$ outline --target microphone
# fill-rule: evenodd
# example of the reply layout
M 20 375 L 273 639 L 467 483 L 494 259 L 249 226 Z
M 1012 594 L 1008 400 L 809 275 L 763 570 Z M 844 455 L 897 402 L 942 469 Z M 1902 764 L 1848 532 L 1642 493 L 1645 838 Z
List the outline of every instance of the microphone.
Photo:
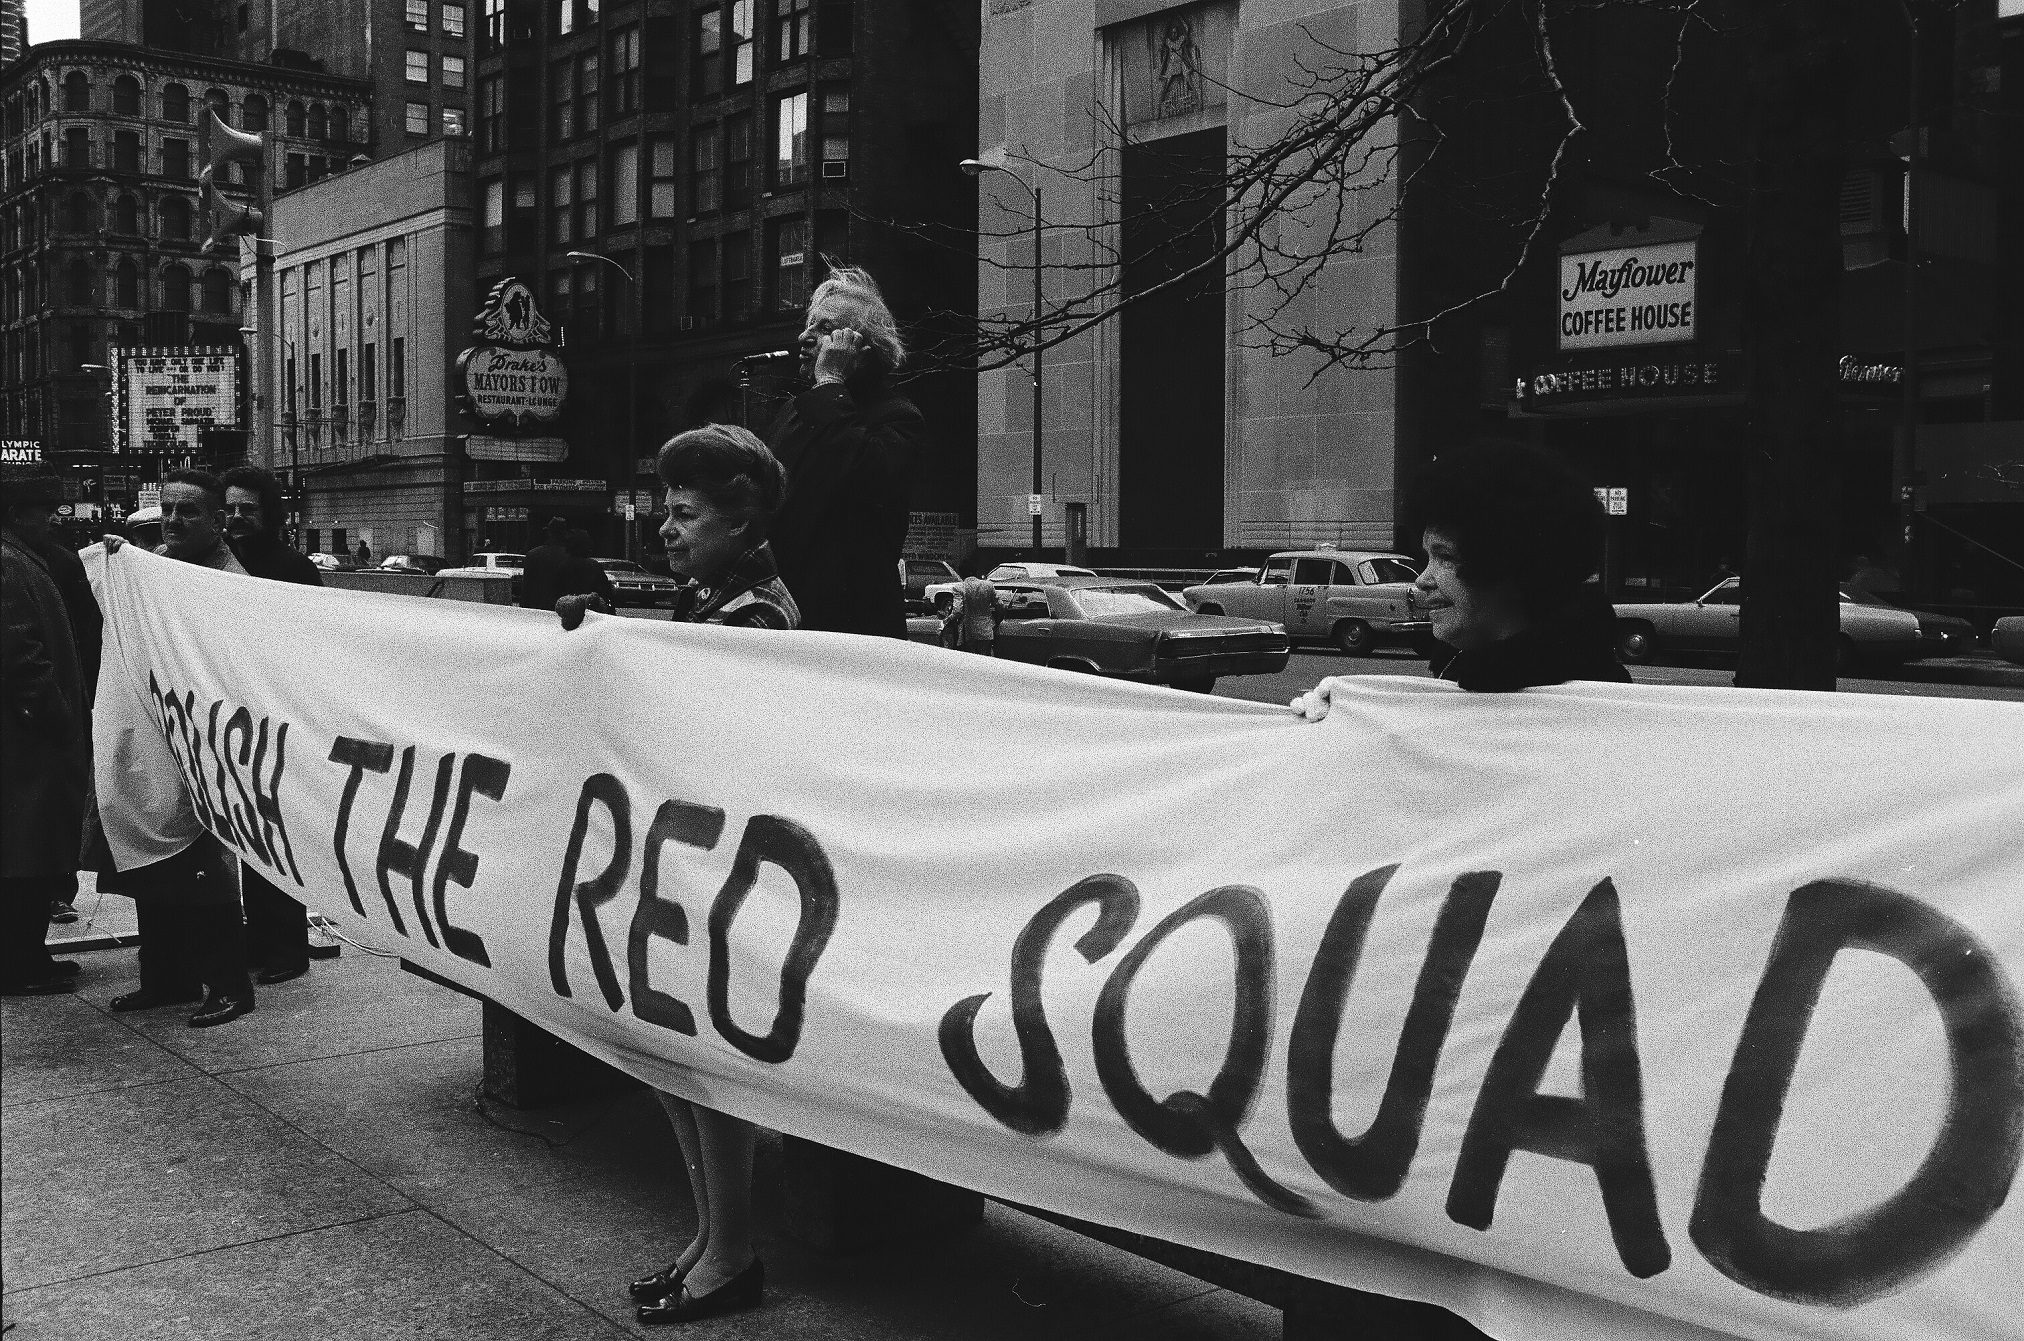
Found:
M 738 363 L 757 363 L 776 362 L 786 360 L 797 360 L 801 357 L 800 350 L 793 348 L 786 348 L 749 354 L 737 360 Z

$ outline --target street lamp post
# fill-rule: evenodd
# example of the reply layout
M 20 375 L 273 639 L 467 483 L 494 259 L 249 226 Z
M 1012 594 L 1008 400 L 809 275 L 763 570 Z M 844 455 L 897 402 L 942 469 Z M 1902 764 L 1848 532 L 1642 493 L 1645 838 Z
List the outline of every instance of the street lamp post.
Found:
M 628 327 L 628 427 L 627 446 L 624 458 L 626 465 L 621 474 L 629 504 L 633 493 L 631 483 L 635 472 L 632 466 L 637 450 L 637 408 L 638 337 L 643 310 L 635 313 Z M 600 261 L 612 267 L 625 277 L 633 292 L 636 306 L 640 306 L 637 282 L 631 272 L 618 262 L 601 254 L 582 251 L 566 252 L 568 258 Z M 628 517 L 625 530 L 627 559 L 636 559 L 638 548 L 635 520 Z
M 1043 231 L 1042 194 L 1038 185 L 1028 183 L 1006 165 L 967 158 L 957 165 L 967 175 L 976 177 L 987 171 L 1003 172 L 1026 190 L 1033 203 L 1033 252 L 1032 301 L 1035 343 L 1032 352 L 1032 463 L 1031 494 L 1035 504 L 1031 509 L 1031 544 L 1036 560 L 1042 544 L 1043 519 L 1036 502 L 1043 491 L 1043 355 L 1040 338 L 1042 326 L 1042 253 Z

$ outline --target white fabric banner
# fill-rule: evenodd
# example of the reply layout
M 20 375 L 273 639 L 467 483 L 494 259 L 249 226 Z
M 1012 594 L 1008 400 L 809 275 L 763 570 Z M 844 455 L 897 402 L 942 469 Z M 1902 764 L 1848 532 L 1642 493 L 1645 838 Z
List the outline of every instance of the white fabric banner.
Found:
M 102 810 L 127 861 L 158 854 L 175 793 L 136 783 L 181 771 L 199 818 L 246 861 L 357 936 L 482 993 L 651 1083 L 768 1125 L 1009 1199 L 1357 1287 L 1448 1304 L 1506 1341 L 1735 1337 L 1963 1341 L 2017 1336 L 2024 1309 L 2024 1214 L 2012 1192 L 2024 1129 L 2024 707 L 1961 699 L 1588 685 L 1488 696 L 1397 678 L 1356 686 L 1318 726 L 1269 706 L 1108 682 L 883 640 L 595 618 L 568 634 L 546 613 L 259 582 L 127 550 L 93 563 L 108 622 L 98 724 Z

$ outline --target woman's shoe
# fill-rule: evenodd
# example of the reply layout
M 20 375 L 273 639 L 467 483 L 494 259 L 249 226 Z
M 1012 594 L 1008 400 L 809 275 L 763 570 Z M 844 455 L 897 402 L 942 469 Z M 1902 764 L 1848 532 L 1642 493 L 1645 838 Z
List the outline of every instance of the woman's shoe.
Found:
M 656 1303 L 676 1294 L 689 1270 L 679 1262 L 675 1262 L 650 1276 L 630 1282 L 627 1288 L 630 1296 L 636 1303 L 645 1304 Z
M 640 1305 L 636 1311 L 637 1321 L 644 1325 L 667 1325 L 697 1320 L 756 1306 L 761 1300 L 764 1279 L 763 1262 L 755 1257 L 752 1263 L 736 1276 L 704 1295 L 694 1295 L 684 1285 L 671 1295 L 655 1303 Z

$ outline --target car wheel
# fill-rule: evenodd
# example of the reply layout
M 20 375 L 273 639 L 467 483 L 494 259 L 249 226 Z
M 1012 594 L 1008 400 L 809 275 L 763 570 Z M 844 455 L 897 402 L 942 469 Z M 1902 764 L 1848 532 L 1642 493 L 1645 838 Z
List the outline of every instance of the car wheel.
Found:
M 1216 680 L 1214 676 L 1208 676 L 1175 680 L 1171 686 L 1180 690 L 1207 694 L 1213 692 Z
M 1334 645 L 1344 654 L 1357 657 L 1368 656 L 1374 648 L 1376 640 L 1368 624 L 1360 620 L 1345 620 L 1336 625 L 1333 634 Z
M 1626 624 L 1619 626 L 1616 641 L 1616 653 L 1622 663 L 1630 665 L 1644 665 L 1653 663 L 1657 658 L 1657 639 L 1649 624 Z

